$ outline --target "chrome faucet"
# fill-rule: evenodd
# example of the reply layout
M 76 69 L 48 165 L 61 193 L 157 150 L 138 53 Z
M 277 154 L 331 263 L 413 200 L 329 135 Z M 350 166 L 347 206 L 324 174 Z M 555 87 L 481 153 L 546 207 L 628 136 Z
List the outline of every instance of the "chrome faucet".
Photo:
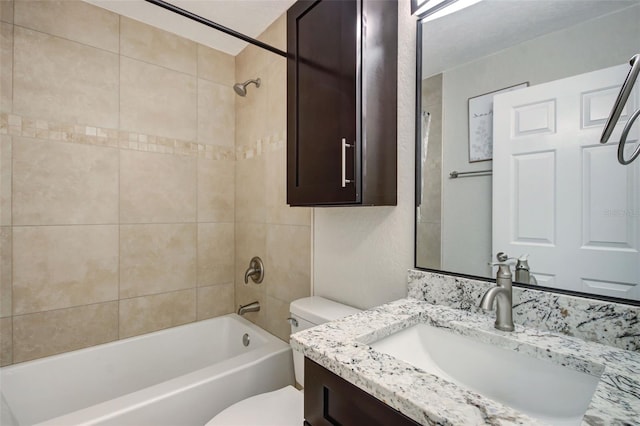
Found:
M 245 305 L 240 305 L 237 312 L 238 315 L 243 315 L 246 313 L 251 312 L 255 312 L 260 311 L 260 305 L 258 301 L 256 301 Z
M 498 304 L 496 315 L 495 328 L 504 331 L 514 331 L 514 326 L 512 316 L 512 309 L 513 305 L 512 298 L 512 276 L 509 263 L 499 262 L 490 264 L 499 267 L 496 277 L 497 286 L 489 289 L 484 295 L 480 303 L 480 307 L 485 310 L 494 310 L 494 303 Z

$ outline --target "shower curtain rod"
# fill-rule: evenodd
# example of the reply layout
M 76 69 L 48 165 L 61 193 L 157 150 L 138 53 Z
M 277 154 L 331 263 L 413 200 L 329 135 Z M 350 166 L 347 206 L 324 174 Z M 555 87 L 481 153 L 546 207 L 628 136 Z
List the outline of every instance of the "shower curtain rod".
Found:
M 186 10 L 173 5 L 162 0 L 144 0 L 150 3 L 200 23 L 234 37 L 284 57 L 288 57 L 287 53 L 279 49 L 243 34 L 224 26 L 209 20 Z

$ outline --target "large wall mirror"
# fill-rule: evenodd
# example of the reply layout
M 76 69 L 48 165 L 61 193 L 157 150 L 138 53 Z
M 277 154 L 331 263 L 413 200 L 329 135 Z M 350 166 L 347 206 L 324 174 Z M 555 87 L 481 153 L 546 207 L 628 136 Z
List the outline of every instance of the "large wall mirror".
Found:
M 489 265 L 501 251 L 522 267 L 517 277 L 524 284 L 553 290 L 586 293 L 599 298 L 625 299 L 626 303 L 640 304 L 640 160 L 624 167 L 617 160 L 617 143 L 625 123 L 640 106 L 640 81 L 635 85 L 609 143 L 598 143 L 606 120 L 630 68 L 629 59 L 640 52 L 640 1 L 512 0 L 483 0 L 447 16 L 419 21 L 417 129 L 416 267 L 490 279 L 496 271 Z M 626 147 L 629 156 L 639 143 L 640 123 L 638 119 L 629 133 Z

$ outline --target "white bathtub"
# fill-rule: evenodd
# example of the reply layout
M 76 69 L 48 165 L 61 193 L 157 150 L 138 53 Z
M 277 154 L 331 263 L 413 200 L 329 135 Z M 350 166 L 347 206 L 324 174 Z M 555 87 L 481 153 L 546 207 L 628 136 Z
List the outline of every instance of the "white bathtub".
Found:
M 0 368 L 0 387 L 2 399 L 2 424 L 33 425 L 166 425 L 177 426 L 202 425 L 226 407 L 240 400 L 256 394 L 280 388 L 294 382 L 291 350 L 287 344 L 235 314 L 216 318 L 63 354 Z M 251 339 L 247 348 L 242 344 L 245 332 Z

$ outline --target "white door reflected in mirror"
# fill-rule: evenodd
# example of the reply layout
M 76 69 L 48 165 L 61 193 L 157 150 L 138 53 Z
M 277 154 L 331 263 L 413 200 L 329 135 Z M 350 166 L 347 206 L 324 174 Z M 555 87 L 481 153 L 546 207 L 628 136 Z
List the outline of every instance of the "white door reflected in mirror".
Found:
M 628 70 L 628 64 L 616 66 L 554 81 L 494 96 L 493 179 L 493 251 L 529 252 L 533 273 L 541 285 L 557 288 L 636 300 L 640 300 L 640 251 L 640 230 L 633 215 L 612 214 L 615 212 L 638 212 L 640 208 L 639 165 L 634 164 L 624 167 L 616 160 L 616 144 L 600 145 L 598 137 Z M 619 139 L 625 119 L 629 117 L 640 98 L 640 85 L 630 97 L 612 137 L 614 141 Z M 636 146 L 640 127 L 629 138 L 629 150 Z

